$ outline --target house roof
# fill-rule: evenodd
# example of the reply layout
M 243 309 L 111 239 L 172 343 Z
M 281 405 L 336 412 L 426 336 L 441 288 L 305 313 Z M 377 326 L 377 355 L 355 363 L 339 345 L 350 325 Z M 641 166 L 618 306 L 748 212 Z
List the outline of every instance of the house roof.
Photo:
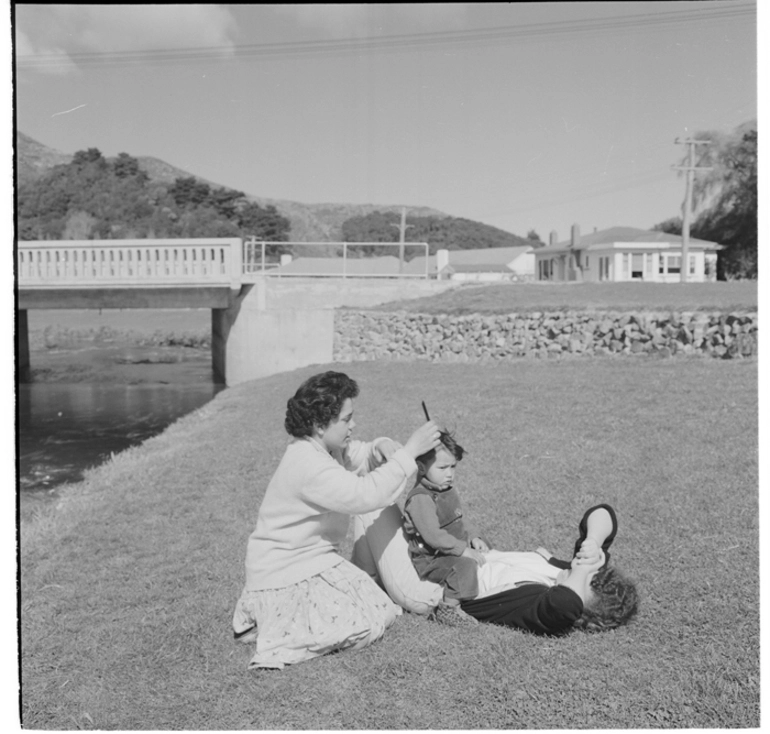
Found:
M 629 227 L 616 226 L 603 230 L 586 234 L 581 234 L 580 239 L 579 249 L 584 249 L 594 245 L 602 245 L 626 242 L 646 242 L 669 243 L 680 247 L 682 240 L 682 236 L 654 230 L 646 230 Z M 571 247 L 571 238 L 558 243 L 534 250 L 537 254 L 561 252 Z M 716 248 L 720 247 L 717 243 L 690 237 L 689 244 Z
M 489 264 L 477 263 L 454 263 L 450 261 L 444 271 L 448 270 L 457 273 L 476 273 L 480 272 L 499 273 L 504 273 L 511 274 L 513 271 L 509 268 L 507 264 L 501 263 L 493 263 Z
M 448 264 L 454 268 L 456 272 L 460 272 L 459 266 L 472 265 L 481 266 L 476 270 L 466 270 L 462 272 L 502 272 L 502 268 L 533 249 L 531 246 L 520 246 L 516 247 L 497 247 L 456 250 L 448 250 Z M 420 256 L 409 261 L 405 266 L 405 272 L 414 273 L 425 273 L 425 256 Z M 429 273 L 436 273 L 436 255 L 430 255 L 428 259 L 428 267 Z
M 449 250 L 449 263 L 453 265 L 458 264 L 498 264 L 505 265 L 511 262 L 523 254 L 531 250 L 532 246 L 521 246 L 517 247 L 497 247 L 481 248 L 461 250 Z
M 277 268 L 272 272 L 288 274 L 343 274 L 364 274 L 395 275 L 399 274 L 399 261 L 397 257 L 391 256 L 372 258 L 355 258 L 323 257 L 309 258 L 301 257 L 293 259 L 290 263 Z

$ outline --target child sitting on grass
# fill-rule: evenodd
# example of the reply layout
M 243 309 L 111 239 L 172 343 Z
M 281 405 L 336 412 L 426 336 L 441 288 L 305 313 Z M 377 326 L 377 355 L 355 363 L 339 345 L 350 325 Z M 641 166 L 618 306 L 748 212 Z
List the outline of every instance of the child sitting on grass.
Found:
M 437 621 L 454 626 L 475 626 L 479 622 L 460 608 L 460 601 L 474 599 L 479 592 L 477 570 L 485 561 L 483 553 L 490 550 L 489 545 L 465 522 L 458 492 L 453 486 L 455 468 L 465 452 L 449 432 L 441 431 L 439 446 L 416 458 L 418 469 L 417 484 L 407 496 L 404 509 L 404 530 L 407 536 L 410 559 L 420 578 L 439 584 L 444 588 L 443 598 L 433 614 Z

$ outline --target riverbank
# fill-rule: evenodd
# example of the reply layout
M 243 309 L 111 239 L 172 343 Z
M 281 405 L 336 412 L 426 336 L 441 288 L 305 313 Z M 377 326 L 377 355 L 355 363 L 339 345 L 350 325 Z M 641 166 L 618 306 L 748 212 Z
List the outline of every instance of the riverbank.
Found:
M 209 309 L 151 310 L 140 309 L 106 310 L 33 310 L 28 312 L 31 376 L 33 382 L 80 382 L 122 384 L 186 384 L 211 382 L 210 313 Z
M 553 360 L 490 364 L 362 363 L 339 366 L 360 382 L 362 393 L 356 402 L 357 436 L 391 435 L 402 440 L 421 419 L 420 400 L 426 400 L 433 416 L 454 430 L 468 452 L 457 472 L 467 511 L 498 548 L 521 549 L 545 545 L 558 554 L 569 552 L 576 520 L 589 504 L 607 500 L 617 508 L 622 526 L 612 557 L 640 584 L 643 608 L 635 624 L 612 633 L 545 640 L 485 624 L 471 632 L 443 627 L 405 614 L 376 646 L 354 653 L 334 655 L 278 673 L 247 674 L 250 649 L 233 644 L 230 625 L 233 606 L 241 590 L 246 539 L 253 528 L 259 501 L 287 443 L 282 426 L 286 400 L 303 379 L 327 366 L 316 366 L 235 386 L 138 447 L 122 452 L 69 488 L 57 506 L 21 528 L 23 726 L 33 729 L 475 729 L 596 728 L 751 728 L 759 726 L 757 360 L 707 360 L 685 357 L 677 360 Z M 599 675 L 575 683 L 575 660 Z

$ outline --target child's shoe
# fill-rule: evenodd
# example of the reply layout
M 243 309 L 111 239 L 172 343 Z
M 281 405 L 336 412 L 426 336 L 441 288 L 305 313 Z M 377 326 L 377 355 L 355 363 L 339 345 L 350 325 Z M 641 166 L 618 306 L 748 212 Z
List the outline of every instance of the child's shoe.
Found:
M 479 625 L 479 621 L 461 609 L 460 605 L 451 605 L 442 601 L 437 606 L 432 616 L 435 621 L 448 626 L 461 627 L 470 627 Z

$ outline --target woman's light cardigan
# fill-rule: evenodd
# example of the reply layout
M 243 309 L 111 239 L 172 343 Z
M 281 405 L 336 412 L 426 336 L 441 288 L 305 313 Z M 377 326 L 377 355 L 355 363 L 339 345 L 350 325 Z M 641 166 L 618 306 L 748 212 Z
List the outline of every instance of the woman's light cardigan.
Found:
M 309 578 L 340 563 L 339 546 L 346 537 L 350 515 L 373 511 L 393 503 L 402 490 L 404 481 L 417 470 L 416 462 L 403 448 L 396 451 L 390 460 L 376 468 L 381 461 L 377 447 L 380 438 L 370 443 L 353 441 L 342 451 L 331 455 L 313 439 L 298 439 L 291 442 L 268 486 L 260 508 L 256 526 L 248 541 L 246 560 L 246 590 L 254 591 L 285 587 Z

